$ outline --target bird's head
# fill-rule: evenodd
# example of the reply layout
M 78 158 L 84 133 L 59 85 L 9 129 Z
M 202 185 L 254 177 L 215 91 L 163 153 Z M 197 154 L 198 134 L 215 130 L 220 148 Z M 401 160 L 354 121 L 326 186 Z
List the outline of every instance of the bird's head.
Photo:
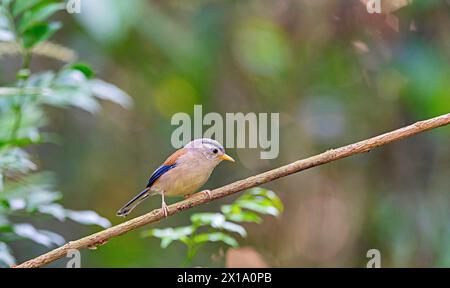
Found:
M 213 162 L 217 164 L 224 160 L 228 161 L 235 162 L 233 158 L 226 154 L 223 146 L 218 142 L 214 140 L 207 138 L 203 138 L 201 139 L 196 139 L 186 144 L 185 148 L 188 149 L 194 153 L 198 154 L 200 157 L 204 157 L 208 160 Z

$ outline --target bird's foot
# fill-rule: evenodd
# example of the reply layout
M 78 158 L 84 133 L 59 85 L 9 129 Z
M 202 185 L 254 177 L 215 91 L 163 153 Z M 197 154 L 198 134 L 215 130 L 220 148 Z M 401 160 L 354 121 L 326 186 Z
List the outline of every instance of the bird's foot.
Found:
M 209 197 L 207 198 L 211 200 L 212 198 L 211 190 L 204 190 L 198 193 L 200 193 L 206 194 L 206 196 Z
M 169 211 L 168 206 L 164 203 L 163 202 L 161 209 L 165 218 L 169 217 L 168 216 Z
M 195 195 L 200 194 L 204 194 L 209 198 L 207 199 L 212 199 L 212 197 L 211 190 L 204 190 L 202 191 L 194 194 L 190 194 L 184 195 L 184 199 L 188 199 L 194 196 Z

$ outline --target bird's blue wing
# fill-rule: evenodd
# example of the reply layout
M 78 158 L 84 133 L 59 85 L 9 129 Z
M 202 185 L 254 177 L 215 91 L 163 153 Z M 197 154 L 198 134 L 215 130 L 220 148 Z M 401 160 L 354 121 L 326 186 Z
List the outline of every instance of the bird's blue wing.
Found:
M 176 167 L 176 164 L 171 164 L 173 165 L 164 165 L 160 166 L 157 170 L 156 169 L 153 173 L 150 177 L 150 178 L 146 187 L 148 188 L 152 186 L 157 179 L 170 170 Z

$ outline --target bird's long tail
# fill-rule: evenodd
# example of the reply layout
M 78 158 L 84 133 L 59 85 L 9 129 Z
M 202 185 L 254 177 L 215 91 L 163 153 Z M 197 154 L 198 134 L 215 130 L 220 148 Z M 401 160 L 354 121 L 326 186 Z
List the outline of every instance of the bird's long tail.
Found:
M 118 216 L 122 216 L 122 217 L 126 216 L 138 205 L 149 196 L 153 194 L 150 192 L 150 188 L 148 187 L 141 192 L 132 199 L 125 205 L 120 209 L 117 211 L 116 215 Z

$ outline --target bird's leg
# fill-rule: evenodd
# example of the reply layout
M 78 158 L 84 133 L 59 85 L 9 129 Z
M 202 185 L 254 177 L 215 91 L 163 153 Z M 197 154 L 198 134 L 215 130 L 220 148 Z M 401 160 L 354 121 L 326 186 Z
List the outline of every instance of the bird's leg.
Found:
M 169 210 L 168 211 L 168 206 L 166 205 L 164 197 L 164 193 L 161 193 L 162 201 L 162 207 L 161 207 L 164 217 L 167 218 Z

